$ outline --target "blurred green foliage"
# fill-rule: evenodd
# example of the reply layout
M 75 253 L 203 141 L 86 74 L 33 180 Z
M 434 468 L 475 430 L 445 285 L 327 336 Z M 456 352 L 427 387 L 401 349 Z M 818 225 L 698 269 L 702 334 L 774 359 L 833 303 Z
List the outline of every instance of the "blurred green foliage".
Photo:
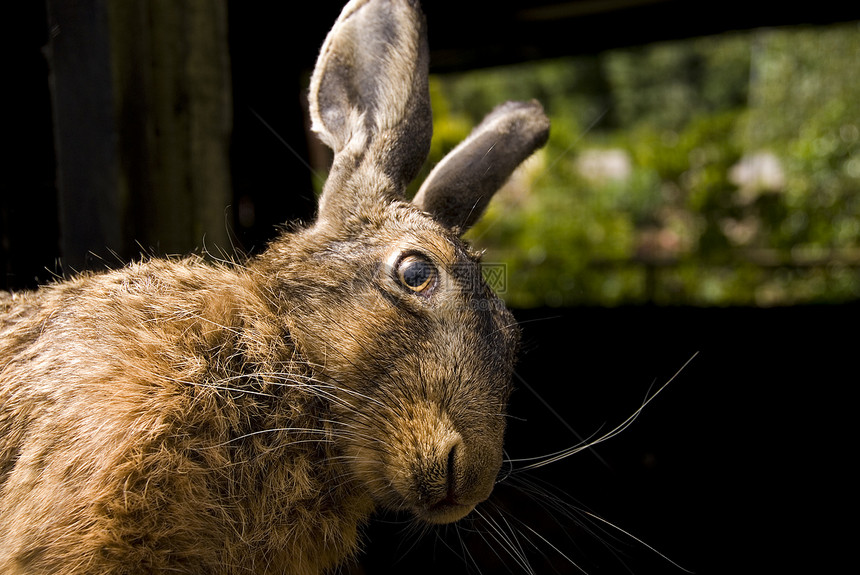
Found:
M 430 83 L 436 123 L 431 162 L 439 161 L 495 105 L 503 100 L 536 98 L 543 103 L 553 123 L 549 144 L 517 172 L 468 237 L 486 252 L 485 261 L 507 263 L 508 281 L 504 296 L 511 306 L 612 305 L 649 303 L 699 305 L 783 305 L 818 302 L 839 302 L 860 299 L 860 26 L 854 23 L 829 27 L 762 30 L 660 44 L 513 67 L 434 77 Z

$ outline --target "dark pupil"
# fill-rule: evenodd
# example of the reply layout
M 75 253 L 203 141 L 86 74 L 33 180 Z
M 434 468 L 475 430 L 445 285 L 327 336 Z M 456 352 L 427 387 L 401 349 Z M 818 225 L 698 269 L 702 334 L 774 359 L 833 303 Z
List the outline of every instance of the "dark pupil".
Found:
M 412 288 L 416 288 L 420 287 L 427 282 L 432 272 L 431 267 L 425 262 L 415 261 L 408 264 L 403 271 L 402 277 L 405 284 Z

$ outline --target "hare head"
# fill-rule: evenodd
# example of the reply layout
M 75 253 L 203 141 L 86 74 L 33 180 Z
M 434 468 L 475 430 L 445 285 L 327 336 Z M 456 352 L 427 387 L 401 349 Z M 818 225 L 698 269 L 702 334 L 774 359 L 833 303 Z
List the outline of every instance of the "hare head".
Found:
M 314 131 L 334 152 L 333 164 L 321 196 L 317 220 L 311 227 L 275 241 L 256 263 L 283 302 L 294 344 L 323 380 L 332 384 L 332 404 L 344 465 L 382 507 L 408 511 L 432 524 L 461 519 L 491 492 L 501 464 L 505 414 L 519 332 L 513 317 L 483 280 L 479 255 L 459 238 L 481 214 L 490 198 L 519 164 L 546 141 L 549 125 L 539 103 L 506 103 L 495 110 L 433 170 L 411 202 L 404 192 L 427 156 L 432 128 L 428 89 L 428 57 L 424 20 L 415 0 L 354 0 L 345 7 L 323 46 L 310 84 L 310 110 Z

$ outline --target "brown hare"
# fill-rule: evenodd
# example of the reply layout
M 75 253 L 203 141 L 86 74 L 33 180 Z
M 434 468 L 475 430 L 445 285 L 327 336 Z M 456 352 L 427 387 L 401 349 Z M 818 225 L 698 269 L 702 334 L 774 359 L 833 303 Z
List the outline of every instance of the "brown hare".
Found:
M 424 19 L 415 0 L 354 0 L 345 7 L 323 46 L 311 81 L 310 108 L 314 131 L 335 151 L 333 165 L 320 200 L 316 222 L 304 229 L 284 233 L 259 256 L 240 265 L 210 264 L 198 258 L 148 260 L 106 273 L 81 275 L 34 291 L 0 296 L 0 574 L 252 573 L 318 574 L 338 566 L 357 551 L 361 528 L 375 508 L 401 510 L 429 523 L 456 522 L 489 496 L 501 466 L 506 404 L 519 333 L 513 318 L 482 280 L 478 255 L 460 239 L 513 170 L 547 139 L 549 123 L 537 102 L 502 104 L 431 173 L 411 203 L 403 192 L 425 159 L 431 135 Z

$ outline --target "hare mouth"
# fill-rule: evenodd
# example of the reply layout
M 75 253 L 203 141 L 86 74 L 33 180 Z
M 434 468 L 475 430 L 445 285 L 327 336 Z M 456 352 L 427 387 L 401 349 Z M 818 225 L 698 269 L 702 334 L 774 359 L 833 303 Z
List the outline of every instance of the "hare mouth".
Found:
M 416 516 L 429 523 L 440 524 L 452 523 L 468 515 L 474 508 L 476 504 L 464 504 L 456 502 L 449 498 L 447 498 L 428 507 L 416 510 Z

